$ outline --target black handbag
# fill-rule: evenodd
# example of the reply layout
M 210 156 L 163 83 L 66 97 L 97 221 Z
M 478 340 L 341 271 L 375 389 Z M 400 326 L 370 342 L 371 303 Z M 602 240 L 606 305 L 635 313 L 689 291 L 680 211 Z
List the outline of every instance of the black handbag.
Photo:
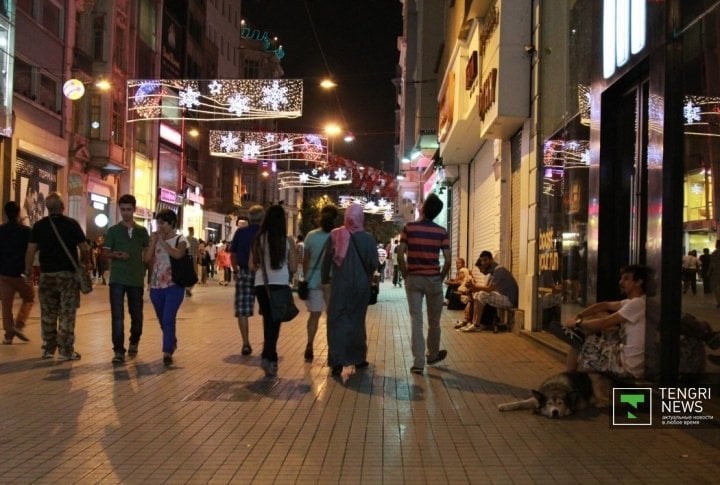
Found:
M 265 250 L 264 245 L 261 248 L 263 258 L 261 263 L 262 267 L 265 288 L 267 293 L 270 305 L 270 319 L 275 323 L 288 322 L 292 320 L 299 314 L 299 310 L 294 302 L 292 291 L 289 285 L 276 287 L 271 289 L 268 284 L 267 272 L 264 259 Z
M 186 288 L 194 286 L 198 281 L 198 277 L 195 268 L 194 260 L 186 248 L 185 253 L 181 258 L 177 259 L 169 256 L 172 274 L 172 281 L 177 285 Z M 180 236 L 178 236 L 176 240 L 175 247 L 177 247 Z
M 310 272 L 307 280 L 300 281 L 298 284 L 298 290 L 297 288 L 298 297 L 302 300 L 307 300 L 309 296 L 309 280 L 312 276 L 316 270 L 319 263 L 323 256 L 326 247 L 324 247 Z

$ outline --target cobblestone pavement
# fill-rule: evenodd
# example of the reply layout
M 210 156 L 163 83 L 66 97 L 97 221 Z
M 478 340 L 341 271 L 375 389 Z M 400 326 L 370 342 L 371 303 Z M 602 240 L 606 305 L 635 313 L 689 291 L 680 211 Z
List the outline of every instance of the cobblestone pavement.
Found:
M 0 347 L 0 482 L 5 483 L 392 483 L 716 483 L 720 473 L 720 434 L 717 429 L 695 430 L 610 429 L 608 412 L 589 413 L 563 420 L 551 420 L 524 412 L 498 413 L 497 403 L 529 396 L 529 389 L 563 367 L 559 360 L 525 338 L 509 333 L 460 333 L 451 329 L 458 312 L 445 311 L 442 341 L 450 356 L 420 377 L 410 373 L 409 317 L 403 291 L 384 282 L 379 302 L 368 313 L 369 369 L 346 368 L 340 378 L 333 378 L 325 364 L 327 350 L 323 317 L 312 364 L 303 362 L 306 312 L 281 328 L 279 379 L 267 380 L 259 365 L 262 336 L 260 317 L 251 318 L 252 356 L 240 356 L 241 342 L 232 309 L 232 289 L 208 283 L 182 304 L 178 324 L 179 346 L 172 369 L 163 367 L 159 327 L 146 295 L 145 330 L 137 357 L 120 366 L 112 366 L 108 297 L 104 285 L 84 298 L 79 312 L 76 346 L 83 360 L 63 363 L 41 359 L 38 308 L 34 309 L 27 331 L 32 342 Z

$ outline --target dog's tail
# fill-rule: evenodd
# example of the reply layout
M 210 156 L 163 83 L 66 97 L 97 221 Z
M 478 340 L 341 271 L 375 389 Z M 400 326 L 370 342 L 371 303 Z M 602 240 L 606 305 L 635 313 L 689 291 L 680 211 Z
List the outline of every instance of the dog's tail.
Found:
M 538 401 L 534 396 L 525 400 L 511 402 L 498 405 L 498 410 L 502 412 L 505 411 L 511 411 L 523 409 L 536 409 L 538 406 Z

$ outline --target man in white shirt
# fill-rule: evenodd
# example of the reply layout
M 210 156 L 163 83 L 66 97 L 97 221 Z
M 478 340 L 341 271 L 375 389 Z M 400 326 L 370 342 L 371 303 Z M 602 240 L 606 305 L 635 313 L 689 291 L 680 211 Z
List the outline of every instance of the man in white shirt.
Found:
M 384 282 L 385 276 L 385 272 L 387 256 L 387 253 L 382 244 L 378 244 L 378 260 L 380 264 L 378 270 L 380 274 L 380 283 Z
M 649 267 L 641 265 L 630 265 L 621 269 L 620 286 L 622 293 L 628 297 L 620 301 L 599 302 L 590 306 L 578 313 L 575 319 L 564 324 L 570 330 L 578 329 L 587 336 L 579 351 L 572 347 L 568 355 L 567 367 L 570 371 L 575 370 L 608 372 L 621 377 L 644 378 L 645 366 L 646 296 L 654 285 L 653 272 Z

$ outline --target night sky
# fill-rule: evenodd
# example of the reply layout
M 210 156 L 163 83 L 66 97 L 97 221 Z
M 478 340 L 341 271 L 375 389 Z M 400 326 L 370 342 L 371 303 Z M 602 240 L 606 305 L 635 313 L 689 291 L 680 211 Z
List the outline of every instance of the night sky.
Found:
M 270 32 L 279 38 L 286 55 L 281 62 L 286 78 L 304 78 L 303 116 L 298 119 L 280 121 L 280 131 L 319 133 L 329 120 L 346 126 L 357 138 L 348 145 L 339 137 L 334 142 L 334 152 L 363 164 L 380 167 L 383 160 L 385 170 L 392 170 L 394 160 L 396 92 L 391 80 L 396 77 L 398 60 L 397 39 L 402 32 L 402 4 L 397 0 L 243 0 L 241 14 L 251 27 Z M 332 77 L 338 84 L 335 92 L 322 90 L 318 85 L 320 80 L 328 74 L 322 54 L 324 54 Z M 319 39 L 322 53 L 313 32 L 312 22 Z M 313 22 L 308 17 L 308 9 Z

